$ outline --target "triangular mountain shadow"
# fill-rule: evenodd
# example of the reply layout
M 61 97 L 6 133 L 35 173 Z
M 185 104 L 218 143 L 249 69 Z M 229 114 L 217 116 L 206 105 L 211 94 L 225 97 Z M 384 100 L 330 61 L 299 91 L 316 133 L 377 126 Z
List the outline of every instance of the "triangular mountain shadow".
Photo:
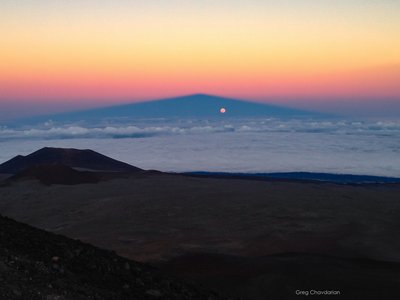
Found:
M 332 117 L 331 115 L 276 105 L 228 98 L 211 95 L 201 94 L 194 94 L 185 96 L 142 102 L 138 102 L 99 108 L 49 115 L 30 118 L 25 120 L 27 123 L 35 123 L 44 122 L 50 120 L 56 122 L 96 121 L 113 119 L 124 120 L 130 120 L 152 118 L 218 118 L 241 117 L 279 117 L 294 118 L 313 117 L 317 118 L 326 117 Z M 223 107 L 225 113 L 220 113 Z

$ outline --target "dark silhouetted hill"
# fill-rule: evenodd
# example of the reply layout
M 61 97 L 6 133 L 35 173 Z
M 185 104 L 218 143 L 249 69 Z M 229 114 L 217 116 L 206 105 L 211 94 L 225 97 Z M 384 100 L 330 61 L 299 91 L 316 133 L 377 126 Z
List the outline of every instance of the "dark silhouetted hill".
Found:
M 14 300 L 72 300 L 95 299 L 99 300 L 152 299 L 220 299 L 216 294 L 203 290 L 192 285 L 180 282 L 164 276 L 155 268 L 120 257 L 110 251 L 103 250 L 81 242 L 40 230 L 4 217 L 0 216 L 0 299 Z
M 19 155 L 0 165 L 0 173 L 15 174 L 33 166 L 44 165 L 59 164 L 73 168 L 87 169 L 93 171 L 122 172 L 130 172 L 141 171 L 141 169 L 108 157 L 96 152 L 92 150 L 84 150 L 61 148 L 57 148 L 45 147 L 26 156 Z

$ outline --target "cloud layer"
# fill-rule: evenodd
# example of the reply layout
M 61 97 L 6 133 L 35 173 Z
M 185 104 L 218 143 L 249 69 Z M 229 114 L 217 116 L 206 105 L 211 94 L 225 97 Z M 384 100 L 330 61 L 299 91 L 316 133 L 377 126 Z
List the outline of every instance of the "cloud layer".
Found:
M 368 121 L 359 122 L 344 120 L 291 120 L 269 119 L 217 120 L 154 120 L 137 123 L 93 124 L 72 124 L 60 126 L 49 122 L 33 128 L 0 128 L 0 163 L 18 154 L 27 154 L 44 146 L 72 147 L 77 148 L 89 148 L 146 169 L 157 169 L 167 171 L 199 171 L 258 172 L 277 172 L 300 171 L 400 176 L 400 121 Z
M 330 121 L 312 120 L 286 120 L 269 118 L 271 119 L 237 120 L 220 121 L 182 120 L 154 120 L 142 121 L 138 124 L 96 124 L 84 125 L 80 124 L 56 125 L 50 121 L 33 128 L 14 128 L 0 127 L 0 140 L 15 139 L 60 139 L 83 138 L 142 138 L 158 136 L 183 135 L 234 132 L 241 133 L 245 132 L 254 133 L 286 132 L 339 134 L 370 135 L 396 135 L 400 134 L 400 122 L 390 121 L 360 122 L 341 120 Z

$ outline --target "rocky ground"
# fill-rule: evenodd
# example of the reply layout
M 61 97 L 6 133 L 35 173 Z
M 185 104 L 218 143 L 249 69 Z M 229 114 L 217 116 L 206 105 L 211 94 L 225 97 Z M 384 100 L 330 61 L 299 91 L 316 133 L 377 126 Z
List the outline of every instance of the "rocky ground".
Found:
M 123 299 L 222 299 L 215 294 L 189 284 L 180 282 L 162 275 L 158 270 L 147 265 L 129 260 L 118 256 L 113 252 L 99 249 L 88 244 L 58 235 L 52 234 L 0 216 L 0 299 L 53 300 L 108 299 L 112 300 Z
M 190 252 L 222 253 L 230 255 L 259 257 L 274 254 L 291 252 L 314 253 L 346 257 L 362 257 L 376 260 L 400 262 L 400 240 L 394 239 L 400 229 L 400 204 L 399 200 L 400 185 L 366 185 L 356 186 L 315 183 L 283 182 L 269 182 L 253 180 L 194 178 L 177 175 L 153 174 L 114 179 L 92 184 L 66 185 L 45 185 L 35 180 L 19 180 L 0 187 L 0 213 L 21 222 L 52 232 L 79 239 L 104 249 L 114 250 L 120 255 L 136 260 L 149 262 L 168 259 Z
M 25 157 L 18 156 L 2 165 L 4 175 L 0 175 L 0 214 L 53 233 L 46 232 L 0 217 L 0 299 L 44 299 L 48 300 L 97 299 L 214 299 L 216 295 L 198 288 L 198 284 L 227 296 L 253 300 L 276 299 L 299 299 L 295 291 L 326 290 L 339 291 L 342 299 L 400 299 L 400 240 L 396 239 L 400 226 L 400 184 L 339 184 L 297 180 L 214 176 L 191 176 L 141 170 L 109 159 L 90 151 L 45 148 Z M 54 234 L 60 234 L 92 244 L 104 250 Z M 196 286 L 182 282 L 195 282 Z M 23 171 L 12 173 L 24 167 Z
M 299 291 L 308 292 L 315 291 L 328 293 L 328 295 L 308 295 L 313 299 L 337 298 L 342 299 L 374 299 L 396 300 L 400 298 L 400 263 L 383 262 L 366 259 L 352 258 L 344 258 L 308 253 L 291 253 L 272 255 L 260 257 L 241 257 L 217 254 L 197 253 L 181 256 L 160 264 L 160 268 L 167 273 L 199 283 L 212 289 L 220 291 L 226 295 L 255 300 L 276 299 L 282 300 L 299 299 Z

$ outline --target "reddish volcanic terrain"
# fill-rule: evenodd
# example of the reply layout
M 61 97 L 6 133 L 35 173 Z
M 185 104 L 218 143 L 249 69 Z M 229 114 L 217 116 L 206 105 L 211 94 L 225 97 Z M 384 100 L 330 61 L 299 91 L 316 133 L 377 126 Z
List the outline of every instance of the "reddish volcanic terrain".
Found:
M 49 165 L 38 165 L 32 166 L 22 171 L 11 177 L 9 180 L 14 181 L 24 179 L 28 180 L 31 179 L 35 179 L 42 183 L 47 185 L 54 184 L 64 184 L 68 185 L 88 183 L 96 183 L 100 180 L 100 176 L 94 172 L 82 171 L 78 171 L 74 169 L 61 164 L 51 164 Z
M 44 185 L 36 176 L 4 181 L 0 189 L 0 213 L 25 223 L 44 229 L 88 242 L 105 249 L 113 250 L 125 257 L 155 264 L 167 273 L 192 280 L 231 295 L 241 295 L 248 299 L 264 299 L 268 296 L 291 300 L 296 289 L 317 289 L 341 290 L 348 299 L 363 298 L 375 299 L 381 294 L 386 299 L 398 294 L 396 286 L 400 285 L 400 241 L 396 239 L 400 226 L 398 216 L 400 212 L 400 184 L 363 184 L 357 185 L 310 182 L 223 178 L 191 177 L 182 175 L 143 171 L 130 173 L 110 173 L 106 180 L 102 179 L 96 183 L 77 182 L 73 185 L 58 184 Z

